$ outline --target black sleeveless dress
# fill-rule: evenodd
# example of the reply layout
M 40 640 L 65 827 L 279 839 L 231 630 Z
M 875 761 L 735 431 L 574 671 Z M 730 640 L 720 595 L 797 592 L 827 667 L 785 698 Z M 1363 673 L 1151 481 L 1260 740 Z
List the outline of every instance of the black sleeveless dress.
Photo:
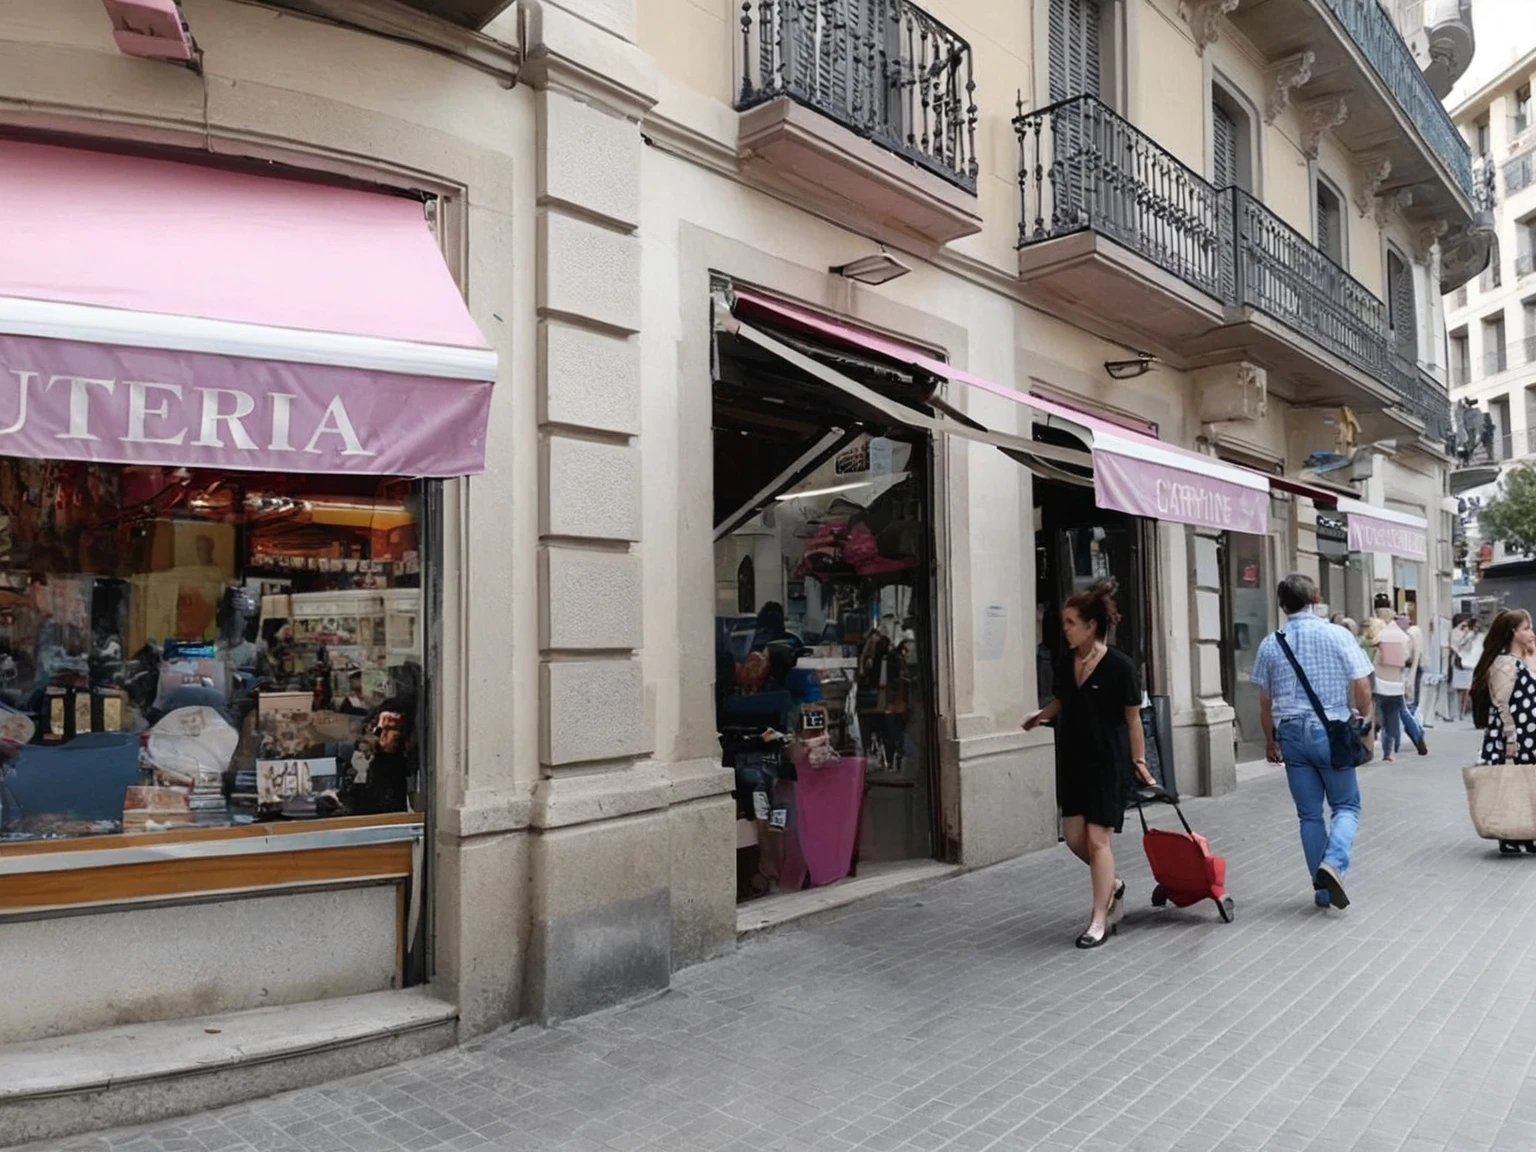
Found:
M 1508 709 L 1513 724 L 1516 747 L 1515 762 L 1521 764 L 1536 763 L 1536 676 L 1524 660 L 1517 660 L 1516 677 L 1509 701 Z M 1498 709 L 1489 707 L 1489 719 L 1481 749 L 1480 762 L 1484 764 L 1505 764 L 1508 739 L 1504 725 L 1504 718 Z
M 1122 831 L 1126 801 L 1134 776 L 1125 708 L 1140 705 L 1142 697 L 1136 668 L 1129 656 L 1112 646 L 1080 687 L 1076 682 L 1071 651 L 1065 652 L 1056 667 L 1053 687 L 1063 707 L 1056 723 L 1058 802 L 1062 816 L 1081 816 L 1089 823 Z

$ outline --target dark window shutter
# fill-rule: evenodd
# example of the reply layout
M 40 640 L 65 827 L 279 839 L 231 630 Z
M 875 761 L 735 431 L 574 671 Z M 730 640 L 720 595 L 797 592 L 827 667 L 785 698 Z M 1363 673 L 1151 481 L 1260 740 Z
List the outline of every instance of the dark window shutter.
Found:
M 1389 317 L 1399 354 L 1417 360 L 1417 346 L 1414 292 L 1411 269 L 1397 254 L 1388 252 Z
M 1331 206 L 1326 190 L 1319 185 L 1316 195 L 1316 244 L 1321 251 L 1336 259 L 1334 244 L 1334 222 L 1331 217 Z
M 1219 104 L 1212 104 L 1213 127 L 1214 177 L 1213 182 L 1218 189 L 1238 184 L 1237 141 L 1237 128 L 1229 113 Z
M 1050 0 L 1048 11 L 1048 74 L 1050 102 L 1054 103 L 1079 95 L 1100 96 L 1100 0 Z

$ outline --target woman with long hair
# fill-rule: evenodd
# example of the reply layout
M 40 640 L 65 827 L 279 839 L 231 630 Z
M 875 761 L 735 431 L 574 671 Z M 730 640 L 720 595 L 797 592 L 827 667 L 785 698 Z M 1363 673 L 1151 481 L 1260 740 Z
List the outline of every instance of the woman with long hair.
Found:
M 1068 648 L 1056 665 L 1053 679 L 1054 699 L 1022 722 L 1026 731 L 1055 718 L 1058 751 L 1057 796 L 1063 820 L 1063 835 L 1071 851 L 1091 868 L 1092 908 L 1088 927 L 1076 940 L 1077 948 L 1098 948 L 1115 932 L 1123 914 L 1125 883 L 1116 876 L 1111 837 L 1122 829 L 1127 792 L 1133 777 L 1148 785 L 1155 782 L 1146 765 L 1144 734 L 1140 717 L 1142 695 L 1133 661 L 1107 642 L 1119 618 L 1113 579 L 1106 579 L 1066 600 L 1060 618 Z
M 1486 729 L 1479 761 L 1484 764 L 1536 763 L 1536 675 L 1530 663 L 1536 655 L 1536 631 L 1532 630 L 1531 616 L 1523 610 L 1504 610 L 1494 618 L 1471 680 L 1470 695 L 1475 724 Z M 1499 841 L 1499 851 L 1505 854 L 1516 854 L 1523 848 L 1536 854 L 1536 842 Z

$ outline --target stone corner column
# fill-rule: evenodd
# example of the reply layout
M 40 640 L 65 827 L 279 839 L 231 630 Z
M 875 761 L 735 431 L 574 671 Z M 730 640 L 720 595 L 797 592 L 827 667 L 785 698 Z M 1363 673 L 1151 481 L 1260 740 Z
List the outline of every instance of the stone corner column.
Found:
M 1188 530 L 1190 572 L 1195 576 L 1190 586 L 1191 604 L 1190 652 L 1193 693 L 1193 724 L 1188 727 L 1179 749 L 1179 765 L 1191 763 L 1195 770 L 1189 780 L 1196 794 L 1217 797 L 1236 788 L 1236 767 L 1233 736 L 1235 714 L 1222 689 L 1221 649 L 1222 627 L 1219 534 L 1200 527 Z
M 639 118 L 655 100 L 655 68 L 634 43 L 633 6 L 621 3 L 533 3 L 529 3 L 529 43 L 524 78 L 536 91 L 540 470 L 540 778 L 532 800 L 529 874 L 532 910 L 528 966 L 528 1011 L 541 1020 L 573 1016 L 668 986 L 674 963 L 676 910 L 693 908 L 701 897 L 676 883 L 680 860 L 720 886 L 734 942 L 734 853 L 727 797 L 695 798 L 654 755 L 642 663 L 643 634 L 641 280 L 640 222 L 642 147 Z M 678 810 L 712 800 L 695 841 L 679 828 Z M 697 943 L 695 932 L 681 941 L 684 955 L 718 946 Z M 718 837 L 702 835 L 718 823 Z

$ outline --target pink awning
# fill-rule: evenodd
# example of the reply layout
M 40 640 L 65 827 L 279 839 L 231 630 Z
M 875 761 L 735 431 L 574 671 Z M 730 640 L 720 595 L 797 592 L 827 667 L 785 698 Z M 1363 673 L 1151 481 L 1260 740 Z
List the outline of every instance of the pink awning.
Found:
M 1093 458 L 1096 501 L 1099 506 L 1149 518 L 1254 534 L 1266 533 L 1270 487 L 1268 479 L 1254 471 L 1168 444 L 1156 438 L 1032 394 L 1027 397 L 1027 404 L 1089 439 Z
M 750 290 L 735 289 L 737 311 L 745 316 L 760 315 L 854 348 L 871 351 L 914 366 L 941 377 L 1000 396 L 1068 422 L 1092 449 L 1096 498 L 1099 506 L 1147 517 L 1261 535 L 1266 532 L 1270 481 L 1257 472 L 1161 442 L 1156 438 L 1060 404 L 1004 387 L 937 359 L 918 347 L 857 328 Z
M 1347 516 L 1347 547 L 1352 551 L 1388 554 L 1411 560 L 1427 560 L 1427 522 L 1425 518 L 1348 499 L 1340 499 L 1337 508 Z
M 467 311 L 418 200 L 242 173 L 187 163 L 0 140 L 0 455 L 282 471 L 451 476 L 484 471 L 486 424 L 497 358 Z

